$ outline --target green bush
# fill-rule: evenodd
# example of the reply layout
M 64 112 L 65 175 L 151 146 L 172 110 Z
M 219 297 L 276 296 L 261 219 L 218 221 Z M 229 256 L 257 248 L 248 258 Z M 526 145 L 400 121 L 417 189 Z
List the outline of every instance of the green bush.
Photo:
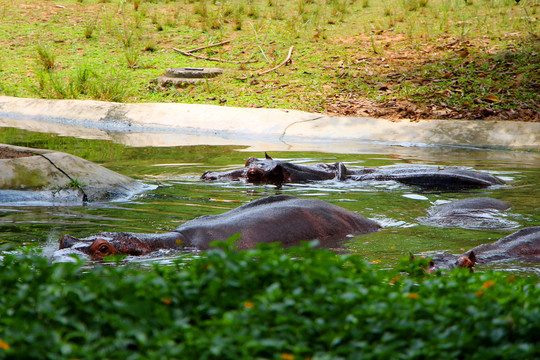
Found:
M 21 359 L 318 359 L 413 359 L 531 359 L 540 357 L 537 341 L 540 331 L 540 289 L 537 278 L 517 277 L 502 273 L 469 273 L 460 269 L 448 274 L 425 275 L 419 269 L 426 264 L 425 260 L 404 261 L 401 271 L 378 269 L 354 255 L 344 256 L 307 247 L 285 250 L 267 247 L 247 251 L 215 250 L 189 262 L 143 269 L 132 266 L 86 266 L 82 264 L 52 264 L 38 255 L 6 255 L 0 266 L 0 358 Z

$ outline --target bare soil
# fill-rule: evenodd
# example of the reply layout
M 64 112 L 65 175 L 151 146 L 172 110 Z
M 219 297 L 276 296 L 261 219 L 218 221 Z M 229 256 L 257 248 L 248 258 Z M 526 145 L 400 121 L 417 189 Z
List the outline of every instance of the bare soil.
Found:
M 450 36 L 441 38 L 439 44 L 427 43 L 419 49 L 411 48 L 403 35 L 382 32 L 375 42 L 376 52 L 368 55 L 351 53 L 348 60 L 338 59 L 338 65 L 333 69 L 342 81 L 334 86 L 339 90 L 326 98 L 325 109 L 328 114 L 346 116 L 366 116 L 393 120 L 450 119 L 488 120 L 495 121 L 500 120 L 540 122 L 540 109 L 538 105 L 538 95 L 531 99 L 526 94 L 540 93 L 540 79 L 536 65 L 540 61 L 539 48 L 540 43 L 537 37 L 523 38 L 505 47 L 492 45 L 483 39 L 461 40 Z M 367 39 L 357 38 L 349 41 L 367 44 Z M 409 88 L 410 94 L 404 96 L 403 88 Z M 362 89 L 349 84 L 365 84 Z M 365 93 L 366 89 L 375 89 L 376 93 Z M 346 40 L 342 46 L 348 46 Z M 462 100 L 468 96 L 470 100 Z

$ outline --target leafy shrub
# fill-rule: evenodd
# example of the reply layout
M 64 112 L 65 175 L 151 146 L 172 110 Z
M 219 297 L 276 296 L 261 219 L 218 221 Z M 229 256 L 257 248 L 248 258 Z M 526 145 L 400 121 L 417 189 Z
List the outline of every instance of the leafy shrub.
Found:
M 464 359 L 532 359 L 540 356 L 536 341 L 540 328 L 540 289 L 537 278 L 521 278 L 502 273 L 470 273 L 458 270 L 446 275 L 425 275 L 418 269 L 426 265 L 425 260 L 404 261 L 402 271 L 377 269 L 356 256 L 344 256 L 308 247 L 284 250 L 266 246 L 259 249 L 237 252 L 227 249 L 210 251 L 186 265 L 179 262 L 172 266 L 155 265 L 150 269 L 96 265 L 88 268 L 82 264 L 52 264 L 37 255 L 6 255 L 0 266 L 0 358 L 41 359 L 73 358 L 88 359 L 340 359 L 344 358 L 381 359 L 441 358 Z

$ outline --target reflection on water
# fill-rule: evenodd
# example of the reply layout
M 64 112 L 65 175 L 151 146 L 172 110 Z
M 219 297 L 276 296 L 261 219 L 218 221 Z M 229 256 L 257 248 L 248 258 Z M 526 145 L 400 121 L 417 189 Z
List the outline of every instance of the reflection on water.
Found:
M 540 154 L 534 153 L 471 149 L 455 147 L 409 147 L 377 145 L 372 152 L 354 153 L 358 147 L 350 146 L 350 153 L 271 152 L 272 157 L 304 164 L 341 161 L 351 167 L 415 164 L 462 166 L 489 172 L 506 180 L 508 185 L 458 193 L 424 192 L 393 182 L 360 183 L 352 181 L 327 181 L 310 184 L 290 184 L 277 189 L 274 185 L 256 186 L 239 182 L 201 182 L 198 177 L 206 170 L 226 170 L 242 167 L 248 156 L 264 157 L 264 153 L 251 151 L 235 146 L 192 146 L 186 147 L 136 148 L 119 145 L 109 141 L 71 138 L 12 129 L 1 129 L 0 142 L 16 145 L 65 151 L 92 161 L 156 187 L 127 201 L 83 206 L 16 206 L 0 205 L 0 243 L 36 245 L 44 249 L 46 255 L 57 249 L 58 239 L 67 233 L 80 237 L 103 231 L 160 232 L 168 231 L 183 223 L 201 215 L 218 214 L 264 196 L 282 194 L 321 199 L 357 212 L 382 224 L 383 228 L 379 233 L 352 237 L 344 245 L 347 250 L 365 256 L 369 261 L 380 260 L 384 267 L 395 265 L 398 259 L 410 252 L 428 254 L 441 251 L 461 253 L 480 244 L 494 241 L 509 234 L 511 230 L 474 230 L 432 227 L 420 224 L 419 220 L 433 204 L 475 196 L 491 197 L 509 202 L 513 205 L 508 216 L 521 227 L 540 225 L 540 208 L 539 204 Z M 199 254 L 169 251 L 156 253 L 151 256 L 124 260 L 138 262 L 143 267 L 157 262 L 165 264 L 178 257 L 190 258 Z M 478 268 L 504 269 L 510 271 L 526 271 L 539 273 L 538 265 L 501 262 Z

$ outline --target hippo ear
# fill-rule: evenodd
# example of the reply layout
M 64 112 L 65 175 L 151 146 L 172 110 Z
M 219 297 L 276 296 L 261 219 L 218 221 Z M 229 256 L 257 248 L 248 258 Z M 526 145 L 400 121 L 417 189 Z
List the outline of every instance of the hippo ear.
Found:
M 272 182 L 276 184 L 281 184 L 284 182 L 291 182 L 291 174 L 286 171 L 281 164 L 278 164 L 272 169 L 271 174 Z
M 268 155 L 265 151 L 265 158 L 268 160 L 274 160 Z
M 435 272 L 436 271 L 435 264 L 431 259 L 428 264 L 428 269 L 425 271 L 429 274 L 431 274 Z
M 475 253 L 472 251 L 471 251 L 468 256 L 468 257 L 472 264 L 473 265 L 475 264 L 477 260 L 476 257 Z

